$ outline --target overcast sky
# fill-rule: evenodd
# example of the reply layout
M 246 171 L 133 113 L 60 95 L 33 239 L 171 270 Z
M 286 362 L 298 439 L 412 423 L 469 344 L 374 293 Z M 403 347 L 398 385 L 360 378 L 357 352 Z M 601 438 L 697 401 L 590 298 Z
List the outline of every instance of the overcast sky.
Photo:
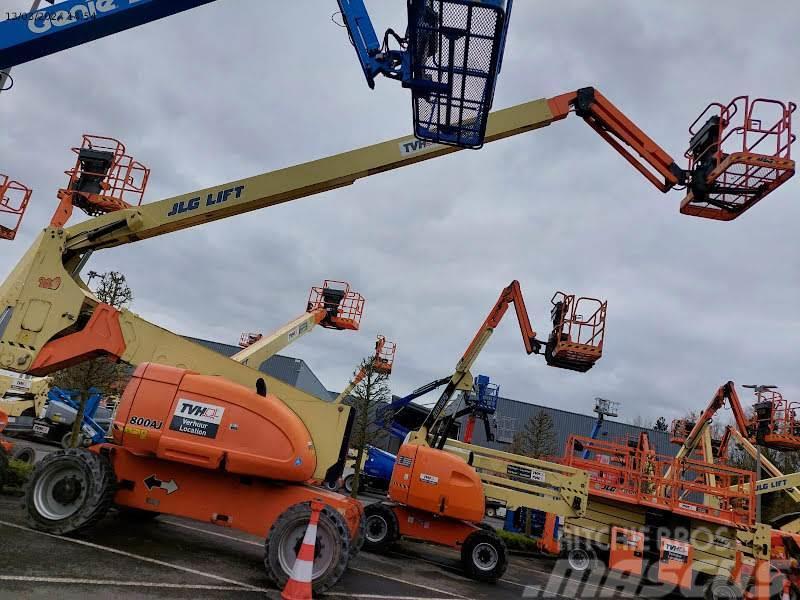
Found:
M 124 271 L 135 293 L 134 312 L 178 333 L 236 344 L 241 331 L 269 331 L 303 312 L 309 288 L 327 278 L 347 280 L 368 299 L 360 332 L 317 330 L 285 353 L 304 359 L 329 389 L 341 389 L 379 332 L 399 344 L 391 388 L 399 395 L 433 379 L 448 375 L 504 286 L 519 279 L 534 326 L 546 336 L 551 295 L 558 289 L 608 299 L 608 327 L 603 359 L 585 375 L 546 367 L 542 357 L 526 356 L 512 310 L 489 342 L 473 371 L 490 375 L 506 397 L 589 413 L 596 395 L 622 402 L 622 418 L 674 416 L 703 407 L 722 382 L 778 384 L 789 397 L 800 398 L 797 360 L 800 247 L 795 224 L 800 216 L 796 178 L 735 222 L 721 223 L 679 215 L 680 191 L 662 195 L 575 116 L 551 127 L 357 182 L 354 186 L 94 255 L 90 269 Z M 375 91 L 368 89 L 345 31 L 331 21 L 335 0 L 220 0 L 209 5 L 15 68 L 15 89 L 0 96 L 0 170 L 35 188 L 21 233 L 13 243 L 0 242 L 0 275 L 4 278 L 50 217 L 74 156 L 69 151 L 85 132 L 118 137 L 135 157 L 153 169 L 145 201 L 153 201 L 405 135 L 411 128 L 410 93 L 391 80 L 378 80 Z M 744 94 L 800 101 L 798 65 L 800 6 L 795 0 L 765 2 L 754 9 L 752 2 L 516 1 L 495 102 L 496 109 L 594 84 L 678 160 L 688 141 L 686 129 L 708 102 Z M 405 2 L 371 0 L 375 29 L 405 28 Z M 29 1 L 0 0 L 0 12 L 27 9 Z

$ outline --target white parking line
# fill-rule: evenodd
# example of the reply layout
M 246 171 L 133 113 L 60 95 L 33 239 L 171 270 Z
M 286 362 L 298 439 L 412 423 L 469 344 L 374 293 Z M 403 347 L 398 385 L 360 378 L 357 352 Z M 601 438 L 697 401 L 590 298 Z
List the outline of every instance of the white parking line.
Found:
M 637 596 L 629 594 L 625 594 L 621 591 L 616 590 L 616 588 L 594 584 L 589 582 L 582 582 L 578 581 L 577 584 L 581 586 L 589 586 L 601 591 L 611 591 L 618 594 L 619 597 L 628 598 L 636 598 Z M 535 573 L 548 576 L 549 577 L 555 577 L 564 581 L 573 582 L 576 580 L 553 573 L 549 573 L 531 567 L 515 564 L 515 567 Z M 513 584 L 517 586 L 521 584 Z M 530 587 L 537 587 L 535 586 L 527 586 Z
M 451 595 L 445 598 L 441 598 L 426 596 L 397 596 L 389 595 L 367 594 L 355 594 L 339 592 L 334 592 L 326 591 L 323 597 L 340 597 L 360 599 L 371 600 L 452 600 Z
M 423 585 L 382 574 L 350 566 L 349 570 L 360 572 L 377 577 L 420 588 L 452 598 L 466 598 L 466 597 L 449 591 L 437 589 L 427 585 Z M 206 534 L 261 547 L 263 544 L 229 535 L 219 533 L 161 518 L 160 522 L 166 524 L 191 530 Z M 382 596 L 377 596 L 366 594 L 340 594 L 343 596 L 347 596 L 355 598 L 382 598 Z M 325 594 L 333 596 L 337 594 L 328 592 Z M 402 598 L 400 597 L 392 596 L 391 598 Z
M 143 582 L 141 581 L 124 581 L 80 578 L 45 577 L 32 576 L 0 575 L 0 581 L 9 581 L 86 585 L 130 587 L 163 588 L 169 588 L 203 590 L 235 591 L 263 593 L 263 591 L 258 589 L 251 589 L 243 588 L 239 585 L 233 586 L 174 583 Z
M 461 598 L 467 600 L 469 600 L 468 597 L 444 590 L 438 589 L 426 584 L 419 584 L 398 578 L 393 577 L 380 573 L 361 568 L 353 567 L 348 567 L 349 570 L 362 573 L 381 578 L 428 590 L 440 594 L 446 595 L 450 598 Z
M 13 523 L 0 520 L 0 524 L 9 527 L 25 531 L 63 541 L 96 549 L 138 560 L 144 562 L 155 564 L 230 584 L 253 591 L 269 592 L 269 590 L 241 582 L 174 564 L 108 547 L 82 540 L 71 538 L 63 537 L 39 531 Z
M 214 536 L 239 542 L 256 546 L 263 548 L 264 544 L 262 543 L 212 531 L 202 528 L 188 525 L 161 518 L 156 522 L 195 531 Z

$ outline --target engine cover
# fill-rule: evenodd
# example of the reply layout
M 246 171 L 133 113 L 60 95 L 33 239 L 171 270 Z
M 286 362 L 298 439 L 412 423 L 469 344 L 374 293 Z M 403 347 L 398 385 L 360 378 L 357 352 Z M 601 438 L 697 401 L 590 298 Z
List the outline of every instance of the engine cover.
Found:
M 316 465 L 316 457 L 311 436 L 301 419 L 275 395 L 260 396 L 255 391 L 217 376 L 200 375 L 188 370 L 151 363 L 142 363 L 136 370 L 122 397 L 113 424 L 113 441 L 135 453 L 154 455 L 160 458 L 238 474 L 296 482 L 306 481 L 313 475 Z
M 479 522 L 484 518 L 485 502 L 482 484 L 476 471 L 462 459 L 446 452 L 425 446 L 403 444 L 398 453 L 389 488 L 389 498 L 407 506 L 456 519 Z

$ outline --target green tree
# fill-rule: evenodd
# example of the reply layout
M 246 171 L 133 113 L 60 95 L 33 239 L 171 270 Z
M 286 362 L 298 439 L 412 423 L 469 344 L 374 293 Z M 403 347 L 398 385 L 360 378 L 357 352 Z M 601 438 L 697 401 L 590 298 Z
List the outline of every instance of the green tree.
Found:
M 547 412 L 539 410 L 528 420 L 523 429 L 515 434 L 509 452 L 533 458 L 540 458 L 553 455 L 558 453 L 553 421 Z
M 384 369 L 376 368 L 375 355 L 363 359 L 353 375 L 353 381 L 360 379 L 350 393 L 348 402 L 356 412 L 355 420 L 350 440 L 350 447 L 356 451 L 352 491 L 351 496 L 356 499 L 360 485 L 361 467 L 364 457 L 366 446 L 373 442 L 382 430 L 380 426 L 374 423 L 376 411 L 380 405 L 385 405 L 391 401 L 391 393 L 388 383 L 389 373 Z
M 105 357 L 98 357 L 58 371 L 52 375 L 52 385 L 68 389 L 76 390 L 79 394 L 80 404 L 72 430 L 70 444 L 73 448 L 81 443 L 81 425 L 90 388 L 96 388 L 105 395 L 116 392 L 129 376 L 127 366 L 116 363 Z M 92 281 L 96 279 L 97 281 L 92 291 L 97 299 L 116 308 L 127 307 L 133 301 L 133 294 L 123 274 L 115 271 L 109 271 L 101 274 L 94 271 L 89 271 L 86 283 L 91 287 Z

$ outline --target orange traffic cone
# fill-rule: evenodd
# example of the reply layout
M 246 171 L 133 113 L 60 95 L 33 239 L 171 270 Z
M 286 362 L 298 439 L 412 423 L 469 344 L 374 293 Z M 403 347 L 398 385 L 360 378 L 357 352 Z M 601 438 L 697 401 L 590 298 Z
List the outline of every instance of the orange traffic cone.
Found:
M 312 582 L 313 566 L 317 528 L 319 517 L 324 505 L 316 501 L 312 501 L 310 520 L 300 549 L 293 567 L 291 576 L 281 594 L 282 600 L 312 600 Z

